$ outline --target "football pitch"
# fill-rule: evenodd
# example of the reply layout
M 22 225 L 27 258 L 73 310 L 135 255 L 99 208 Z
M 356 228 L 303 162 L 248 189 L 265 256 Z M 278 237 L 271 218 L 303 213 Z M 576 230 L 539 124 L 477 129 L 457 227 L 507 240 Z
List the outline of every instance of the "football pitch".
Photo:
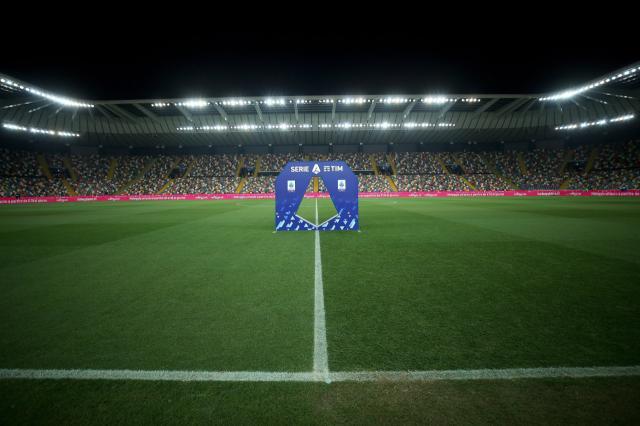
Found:
M 424 423 L 566 422 L 579 423 L 640 422 L 640 199 L 611 197 L 531 198 L 360 199 L 360 232 L 274 232 L 274 200 L 103 203 L 0 206 L 0 418 L 12 423 L 52 423 L 204 423 L 334 423 L 353 422 Z M 305 199 L 299 215 L 322 221 L 334 213 L 329 199 Z

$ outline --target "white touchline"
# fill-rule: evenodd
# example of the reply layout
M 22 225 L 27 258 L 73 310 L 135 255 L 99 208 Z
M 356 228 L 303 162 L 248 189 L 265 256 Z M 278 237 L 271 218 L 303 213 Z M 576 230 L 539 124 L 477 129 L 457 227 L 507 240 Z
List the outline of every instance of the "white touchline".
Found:
M 60 379 L 83 380 L 122 380 L 145 381 L 183 381 L 188 382 L 195 381 L 218 382 L 285 382 L 289 381 L 308 382 L 317 381 L 313 372 L 276 372 L 244 371 L 177 371 L 155 370 L 113 370 L 73 369 L 69 370 L 49 369 L 0 369 L 0 379 Z
M 314 343 L 313 370 L 319 379 L 328 383 L 330 381 L 328 361 L 325 315 L 324 298 L 322 272 L 322 268 L 319 230 L 315 229 L 315 260 L 314 283 L 314 306 Z M 315 223 L 318 224 L 318 214 L 317 197 L 315 203 Z
M 400 382 L 419 381 L 476 380 L 500 380 L 558 378 L 618 377 L 623 376 L 640 376 L 640 366 L 613 366 L 609 367 L 556 367 L 526 368 L 455 370 L 402 371 L 374 371 L 334 372 L 330 375 L 332 381 L 356 381 L 360 382 L 383 381 L 396 381 Z
M 244 371 L 176 371 L 154 370 L 102 370 L 72 369 L 68 370 L 52 369 L 0 369 L 0 379 L 31 379 L 106 380 L 212 382 L 326 382 L 324 375 L 319 375 L 315 372 L 276 372 Z M 612 366 L 610 367 L 564 367 L 458 370 L 400 371 L 380 371 L 334 372 L 327 374 L 332 382 L 424 382 L 462 380 L 503 380 L 526 379 L 612 377 L 640 376 L 640 366 Z

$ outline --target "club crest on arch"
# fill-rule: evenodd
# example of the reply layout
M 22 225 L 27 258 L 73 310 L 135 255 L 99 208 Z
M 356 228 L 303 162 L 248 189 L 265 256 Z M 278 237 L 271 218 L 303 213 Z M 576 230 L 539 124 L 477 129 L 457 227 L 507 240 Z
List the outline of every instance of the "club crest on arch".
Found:
M 358 204 L 358 182 L 356 176 L 344 161 L 308 162 L 289 162 L 277 177 L 276 182 L 275 231 L 334 230 L 345 230 L 354 231 L 359 229 Z M 322 179 L 337 213 L 332 217 L 321 223 L 317 224 L 311 222 L 297 214 L 299 208 L 310 182 L 314 176 Z

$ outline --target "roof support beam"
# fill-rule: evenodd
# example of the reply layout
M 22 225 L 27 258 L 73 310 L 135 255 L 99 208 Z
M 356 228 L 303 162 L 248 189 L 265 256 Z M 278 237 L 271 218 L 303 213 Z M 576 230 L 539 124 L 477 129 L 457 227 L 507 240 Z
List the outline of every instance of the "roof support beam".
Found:
M 55 116 L 57 116 L 57 114 L 61 111 L 63 107 L 61 106 L 58 108 L 53 112 L 49 115 L 49 118 L 51 118 Z
M 112 104 L 108 104 L 110 105 L 104 105 L 104 107 L 111 111 L 119 117 L 123 119 L 125 119 L 133 123 L 137 123 L 136 117 L 126 111 L 120 107 L 116 105 Z
M 295 103 L 294 104 L 294 111 L 295 115 L 296 123 L 299 123 L 299 115 L 297 102 Z
M 37 101 L 31 101 L 25 102 L 17 100 L 11 99 L 8 100 L 0 101 L 0 107 L 3 109 L 7 109 L 17 107 L 24 106 L 29 104 L 39 102 Z
M 525 106 L 521 112 L 524 113 L 530 110 L 537 101 L 536 99 L 531 99 L 528 104 Z
M 454 106 L 455 102 L 448 102 L 440 111 L 438 117 L 441 118 Z
M 415 105 L 416 105 L 416 101 L 411 101 L 413 102 L 409 103 L 403 112 L 403 120 L 405 120 L 411 112 Z
M 571 99 L 572 104 L 573 103 L 580 108 L 584 110 L 587 110 L 587 108 L 576 100 L 577 99 Z
M 228 116 L 225 110 L 217 103 L 213 103 L 214 107 L 223 118 L 226 121 L 228 121 Z
M 264 122 L 263 115 L 260 107 L 257 101 L 256 103 L 255 101 L 254 105 L 256 112 L 258 115 L 259 120 L 260 122 Z M 296 110 L 297 112 L 297 109 Z M 226 121 L 226 118 L 225 119 Z
M 158 116 L 151 111 L 139 104 L 135 103 L 134 102 L 133 106 L 140 111 L 146 116 L 158 124 L 162 124 L 161 121 Z
M 175 105 L 176 107 L 180 112 L 188 121 L 192 122 L 194 121 L 193 118 L 192 114 L 185 108 L 181 106 L 177 105 Z
M 579 95 L 589 100 L 605 105 L 607 104 L 607 102 L 601 99 L 591 96 L 584 94 Z
M 27 112 L 32 113 L 40 110 L 52 105 L 52 103 L 50 102 L 47 103 L 38 107 L 32 109 Z M 77 110 L 76 111 L 77 113 Z
M 483 105 L 481 106 L 471 114 L 475 115 L 474 116 L 484 112 L 488 110 L 491 107 L 497 102 L 498 102 L 500 98 L 494 98 Z
M 640 90 L 622 91 L 611 88 L 607 88 L 606 91 L 593 91 L 596 93 L 602 94 L 608 96 L 623 98 L 635 98 L 640 96 Z
M 107 112 L 107 110 L 100 105 L 96 105 L 95 108 L 96 110 L 100 111 L 100 112 L 105 118 L 110 119 L 113 117 Z
M 541 114 L 544 110 L 546 105 L 546 102 L 539 102 L 540 106 L 539 111 Z
M 377 101 L 375 100 L 373 100 L 370 106 L 368 111 L 368 115 L 367 119 L 368 121 L 371 119 L 375 109 Z
M 516 109 L 520 106 L 527 102 L 528 98 L 524 98 L 522 99 L 517 99 L 509 103 L 501 108 L 495 112 L 496 116 L 500 116 L 508 112 L 510 112 Z
M 335 120 L 336 104 L 335 98 L 332 103 L 332 113 L 331 118 L 332 124 Z

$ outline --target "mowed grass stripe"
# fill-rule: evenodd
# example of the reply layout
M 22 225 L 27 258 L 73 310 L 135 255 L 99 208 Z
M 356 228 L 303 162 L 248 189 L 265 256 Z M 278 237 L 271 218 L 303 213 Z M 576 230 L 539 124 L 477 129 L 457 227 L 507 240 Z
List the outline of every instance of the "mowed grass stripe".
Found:
M 313 234 L 279 235 L 271 234 L 273 209 L 272 202 L 233 203 L 149 202 L 150 210 L 139 215 L 113 217 L 97 203 L 93 215 L 104 213 L 102 221 L 97 220 L 94 240 L 82 240 L 82 249 L 74 244 L 69 252 L 30 261 L 27 267 L 17 265 L 3 269 L 0 335 L 0 367 L 95 368 L 173 369 L 307 371 L 312 366 L 313 328 Z M 44 246 L 59 244 L 59 232 L 48 233 L 43 227 L 36 241 Z M 122 228 L 123 238 L 109 240 L 112 229 L 104 223 Z M 161 226 L 148 232 L 138 232 L 144 224 Z M 86 237 L 72 233 L 69 237 L 81 240 Z M 43 210 L 47 206 L 32 206 Z
M 330 385 L 322 383 L 276 382 L 188 382 L 89 380 L 0 380 L 0 418 L 10 424 L 252 424 L 308 424 L 317 425 L 353 423 L 362 424 L 540 424 L 637 424 L 640 420 L 640 405 L 636 402 L 640 390 L 640 381 L 637 377 L 576 378 L 544 379 L 413 382 L 335 382 Z
M 558 240 L 578 245 L 582 237 L 592 241 L 596 236 L 614 246 L 628 227 L 627 238 L 634 241 L 640 221 L 638 200 L 617 203 L 607 222 L 599 210 L 602 202 L 595 200 L 598 220 L 572 219 L 572 227 L 563 233 L 548 234 L 546 227 L 558 227 L 553 216 L 515 212 L 524 201 L 519 199 L 448 200 L 360 200 L 361 234 L 335 233 L 323 235 L 323 260 L 330 360 L 333 370 L 426 370 L 597 365 L 636 365 L 640 359 L 640 265 L 625 259 L 569 248 Z M 576 211 L 573 199 L 540 200 L 546 209 L 560 216 Z M 585 216 L 589 209 L 589 200 L 581 200 L 580 214 Z M 535 239 L 514 231 L 525 228 Z M 625 219 L 618 222 L 616 213 Z
M 203 206 L 189 206 L 185 204 L 168 206 L 162 209 L 162 215 L 158 215 L 159 208 L 150 203 L 102 203 L 98 204 L 69 204 L 38 206 L 23 205 L 2 206 L 0 214 L 0 268 L 20 266 L 24 267 L 31 261 L 84 249 L 88 246 L 93 246 L 156 231 L 206 218 L 199 211 Z M 208 208 L 208 214 L 224 214 L 241 207 L 222 203 Z M 196 213 L 189 213 L 191 209 Z
M 447 202 L 454 203 L 455 209 L 422 209 L 419 201 L 403 203 L 397 206 L 399 209 L 469 226 L 474 226 L 500 234 L 508 235 L 516 238 L 543 242 L 629 262 L 640 263 L 640 258 L 636 254 L 635 247 L 640 238 L 640 230 L 637 226 L 640 206 L 640 200 L 634 199 L 570 198 L 551 197 L 547 198 L 502 199 L 450 200 L 444 202 L 445 208 Z M 544 223 L 544 226 L 528 226 L 532 224 Z

